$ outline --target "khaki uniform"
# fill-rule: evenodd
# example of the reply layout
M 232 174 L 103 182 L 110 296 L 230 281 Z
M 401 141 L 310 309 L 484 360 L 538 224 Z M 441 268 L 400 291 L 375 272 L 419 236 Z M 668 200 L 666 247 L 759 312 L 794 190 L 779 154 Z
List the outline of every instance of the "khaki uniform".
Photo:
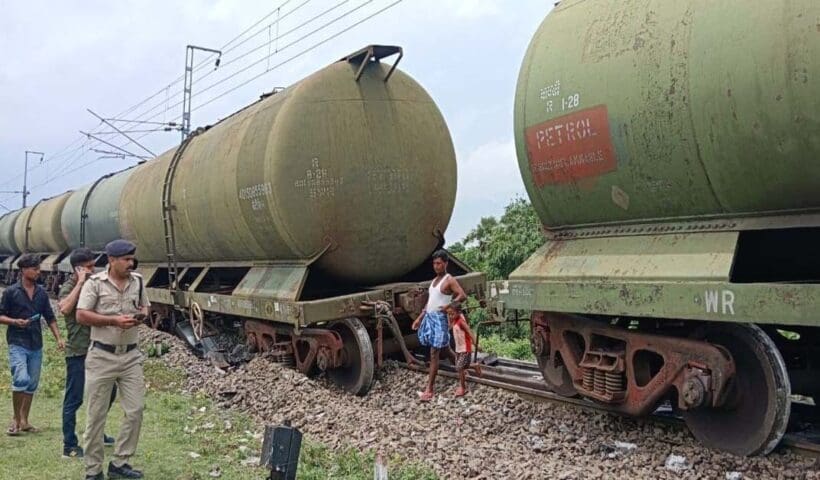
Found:
M 115 326 L 91 327 L 91 345 L 85 361 L 87 412 L 87 424 L 85 432 L 85 453 L 86 475 L 95 475 L 102 471 L 104 458 L 103 434 L 112 388 L 116 384 L 119 391 L 119 399 L 125 415 L 115 446 L 113 464 L 118 467 L 126 463 L 136 450 L 142 422 L 145 388 L 143 372 L 143 356 L 137 347 L 126 352 L 128 345 L 136 345 L 138 341 L 138 331 L 136 327 L 125 330 Z M 88 310 L 104 315 L 127 315 L 139 313 L 143 307 L 149 306 L 141 276 L 133 272 L 128 283 L 122 291 L 109 279 L 107 271 L 92 275 L 84 285 L 77 304 L 77 310 Z M 95 341 L 117 348 L 114 354 L 94 346 Z

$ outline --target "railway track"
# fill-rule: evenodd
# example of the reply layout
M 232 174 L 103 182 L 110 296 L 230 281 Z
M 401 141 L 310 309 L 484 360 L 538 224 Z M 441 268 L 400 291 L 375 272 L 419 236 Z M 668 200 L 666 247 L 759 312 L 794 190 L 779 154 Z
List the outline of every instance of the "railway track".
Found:
M 468 374 L 469 381 L 479 384 L 515 392 L 537 401 L 541 401 L 568 404 L 582 408 L 617 414 L 590 400 L 560 396 L 546 389 L 537 364 L 523 361 L 499 358 L 491 355 L 481 355 L 478 360 L 482 365 L 482 377 Z M 820 413 L 816 407 L 795 397 L 792 404 L 793 424 L 780 443 L 781 447 L 800 455 L 820 458 Z M 653 421 L 685 427 L 683 419 L 676 415 L 669 404 L 665 404 L 660 407 L 648 418 Z M 448 360 L 440 363 L 439 374 L 451 378 L 459 378 L 455 368 Z M 410 369 L 406 363 L 400 362 L 403 367 Z M 423 361 L 422 356 L 417 356 L 418 360 Z

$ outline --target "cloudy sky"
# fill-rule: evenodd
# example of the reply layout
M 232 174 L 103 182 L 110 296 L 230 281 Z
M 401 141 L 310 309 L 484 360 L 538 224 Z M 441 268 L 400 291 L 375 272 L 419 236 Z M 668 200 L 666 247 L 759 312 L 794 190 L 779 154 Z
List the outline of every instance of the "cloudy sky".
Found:
M 91 0 L 71 2 L 0 0 L 0 169 L 0 191 L 21 189 L 25 149 L 46 152 L 42 164 L 33 156 L 29 175 L 30 203 L 92 181 L 100 175 L 132 165 L 134 158 L 105 158 L 90 149 L 113 149 L 87 142 L 78 131 L 101 131 L 100 123 L 86 111 L 87 107 L 108 118 L 141 104 L 122 117 L 170 121 L 181 114 L 181 81 L 187 43 L 226 50 L 219 70 L 204 65 L 196 71 L 194 91 L 215 85 L 194 98 L 194 106 L 212 100 L 193 113 L 192 126 L 210 124 L 258 98 L 260 93 L 288 85 L 348 53 L 370 43 L 402 45 L 406 52 L 400 66 L 426 88 L 443 111 L 455 144 L 459 168 L 459 183 L 455 212 L 447 234 L 449 243 L 463 237 L 483 216 L 499 214 L 514 195 L 525 195 L 515 160 L 512 127 L 513 96 L 519 68 L 529 40 L 554 2 L 545 0 L 400 0 L 251 0 L 127 1 Z M 179 132 L 148 133 L 139 141 L 158 154 L 179 142 Z M 0 212 L 20 207 L 20 195 L 0 193 Z M 148 123 L 127 127 L 133 130 L 156 128 Z M 140 150 L 131 144 L 127 148 L 135 153 Z M 246 36 L 233 40 L 248 28 Z

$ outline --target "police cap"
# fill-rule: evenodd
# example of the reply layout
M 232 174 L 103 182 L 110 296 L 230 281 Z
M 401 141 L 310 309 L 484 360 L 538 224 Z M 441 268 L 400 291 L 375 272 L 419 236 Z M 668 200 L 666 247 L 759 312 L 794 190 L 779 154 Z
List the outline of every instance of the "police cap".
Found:
M 110 242 L 106 245 L 105 249 L 105 253 L 110 257 L 120 257 L 128 255 L 133 255 L 137 249 L 136 245 L 129 241 L 122 239 L 118 239 Z

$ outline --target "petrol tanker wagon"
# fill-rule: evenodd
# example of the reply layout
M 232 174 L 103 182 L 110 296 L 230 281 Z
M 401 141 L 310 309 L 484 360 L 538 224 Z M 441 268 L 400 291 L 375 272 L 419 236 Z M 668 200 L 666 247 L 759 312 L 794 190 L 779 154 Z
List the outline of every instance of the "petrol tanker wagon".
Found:
M 661 402 L 669 399 L 702 444 L 744 455 L 768 452 L 779 442 L 789 421 L 792 393 L 818 398 L 820 329 L 820 3 L 813 0 L 747 2 L 743 1 L 573 0 L 561 2 L 546 18 L 531 41 L 520 71 L 515 100 L 515 138 L 522 179 L 548 237 L 545 245 L 514 271 L 500 292 L 505 308 L 531 310 L 532 346 L 547 386 L 561 395 L 586 397 L 615 411 L 636 415 L 651 413 Z
M 429 254 L 442 246 L 455 199 L 456 163 L 452 141 L 442 115 L 429 95 L 416 81 L 396 67 L 403 53 L 400 47 L 373 45 L 351 54 L 287 88 L 268 95 L 209 128 L 196 131 L 178 147 L 127 170 L 103 176 L 92 184 L 0 218 L 0 247 L 7 276 L 14 276 L 17 253 L 42 253 L 44 271 L 52 290 L 69 269 L 67 253 L 80 245 L 99 252 L 111 239 L 124 238 L 135 241 L 148 297 L 152 303 L 150 324 L 172 329 L 217 363 L 226 363 L 239 354 L 229 348 L 238 337 L 253 351 L 263 352 L 306 373 L 327 371 L 330 378 L 352 393 L 365 394 L 373 381 L 374 365 L 389 353 L 402 351 L 411 362 L 409 350 L 417 344 L 406 317 L 418 315 L 425 303 L 420 283 L 433 277 Z M 468 292 L 482 295 L 486 279 L 455 261 L 450 265 Z M 396 57 L 392 65 L 382 59 Z

